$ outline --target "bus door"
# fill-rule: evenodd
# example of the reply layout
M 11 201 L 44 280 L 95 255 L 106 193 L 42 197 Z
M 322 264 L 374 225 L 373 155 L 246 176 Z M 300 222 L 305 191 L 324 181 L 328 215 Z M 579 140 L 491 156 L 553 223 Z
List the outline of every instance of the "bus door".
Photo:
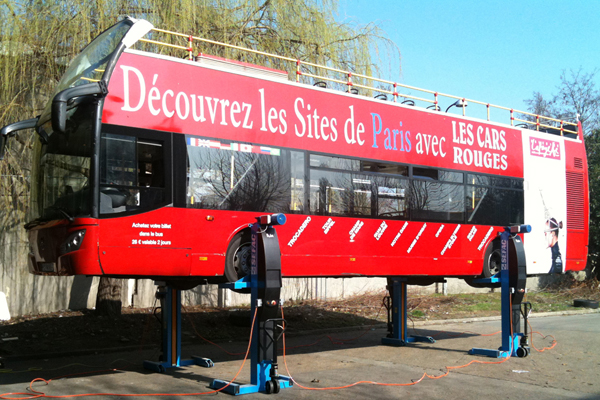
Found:
M 190 249 L 185 243 L 185 235 L 181 235 L 181 218 L 177 219 L 177 209 L 173 207 L 172 182 L 172 134 L 120 127 L 105 126 L 101 134 L 99 198 L 100 224 L 99 248 L 101 265 L 105 274 L 116 275 L 126 275 L 185 276 L 189 275 L 191 266 Z

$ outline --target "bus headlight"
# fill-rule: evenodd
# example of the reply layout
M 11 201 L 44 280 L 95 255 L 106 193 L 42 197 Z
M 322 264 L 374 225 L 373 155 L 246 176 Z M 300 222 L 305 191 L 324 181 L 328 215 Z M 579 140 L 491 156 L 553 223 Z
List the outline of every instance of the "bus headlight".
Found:
M 78 250 L 82 244 L 85 233 L 85 230 L 80 230 L 72 233 L 68 236 L 66 240 L 61 247 L 61 254 L 64 254 Z

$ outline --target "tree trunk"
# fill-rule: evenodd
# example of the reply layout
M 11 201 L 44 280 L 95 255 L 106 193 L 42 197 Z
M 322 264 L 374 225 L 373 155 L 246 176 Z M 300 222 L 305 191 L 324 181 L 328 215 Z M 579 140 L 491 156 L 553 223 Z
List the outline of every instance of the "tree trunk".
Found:
M 117 278 L 101 277 L 99 282 L 98 291 L 96 299 L 96 314 L 100 315 L 113 317 L 121 315 L 121 290 L 122 280 Z

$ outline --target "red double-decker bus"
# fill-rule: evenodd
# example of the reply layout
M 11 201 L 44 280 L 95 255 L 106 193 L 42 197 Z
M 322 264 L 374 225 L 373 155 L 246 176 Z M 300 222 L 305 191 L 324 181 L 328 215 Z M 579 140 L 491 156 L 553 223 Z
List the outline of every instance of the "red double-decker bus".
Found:
M 43 275 L 84 275 L 159 279 L 181 286 L 236 280 L 249 272 L 249 225 L 259 214 L 283 212 L 289 221 L 278 229 L 284 277 L 406 276 L 412 283 L 430 283 L 445 277 L 473 278 L 495 274 L 499 268 L 498 233 L 507 225 L 528 223 L 534 230 L 524 238 L 528 275 L 582 270 L 586 264 L 588 236 L 588 186 L 586 157 L 581 126 L 536 115 L 521 127 L 522 112 L 428 91 L 416 96 L 401 93 L 402 85 L 277 56 L 264 55 L 266 66 L 293 64 L 291 75 L 279 69 L 204 55 L 193 57 L 192 43 L 203 39 L 181 35 L 187 60 L 147 51 L 161 45 L 158 35 L 173 33 L 157 30 L 144 20 L 125 19 L 100 35 L 74 59 L 41 117 L 3 127 L 3 138 L 23 128 L 35 128 L 39 138 L 35 143 L 31 194 L 33 215 L 26 226 L 30 240 L 30 272 Z M 487 119 L 465 117 L 466 104 L 487 108 Z M 506 113 L 506 123 L 490 122 L 490 109 Z M 444 100 L 463 111 L 440 108 Z

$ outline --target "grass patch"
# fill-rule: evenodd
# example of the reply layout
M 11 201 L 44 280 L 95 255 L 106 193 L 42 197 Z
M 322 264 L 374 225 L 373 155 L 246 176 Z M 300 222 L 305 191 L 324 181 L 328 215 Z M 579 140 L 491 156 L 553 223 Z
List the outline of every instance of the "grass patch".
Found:
M 408 294 L 408 307 L 411 318 L 418 320 L 449 319 L 458 318 L 494 316 L 499 316 L 501 312 L 501 290 L 497 289 L 493 292 L 485 293 L 451 294 L 445 296 L 441 294 Z M 597 285 L 584 284 L 573 286 L 569 288 L 551 288 L 541 291 L 530 291 L 525 295 L 524 302 L 530 302 L 534 313 L 569 311 L 578 309 L 573 306 L 573 300 L 580 298 L 595 300 L 600 300 L 600 292 Z

